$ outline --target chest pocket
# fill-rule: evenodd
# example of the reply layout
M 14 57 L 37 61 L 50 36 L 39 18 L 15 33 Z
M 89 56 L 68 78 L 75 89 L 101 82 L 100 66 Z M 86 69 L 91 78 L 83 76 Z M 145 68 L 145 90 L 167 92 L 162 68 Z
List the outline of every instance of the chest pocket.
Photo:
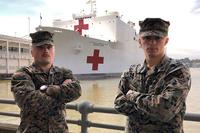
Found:
M 23 68 L 23 69 L 32 79 L 35 86 L 36 91 L 37 90 L 43 85 L 47 85 L 48 83 L 48 76 L 41 73 L 34 73 L 27 68 Z
M 34 74 L 33 79 L 36 81 L 34 82 L 36 86 L 40 87 L 42 85 L 57 85 L 62 84 L 63 80 L 63 74 L 60 72 L 52 72 L 51 74 L 47 74 L 49 75 L 42 73 L 44 74 Z
M 38 89 L 43 85 L 48 85 L 49 83 L 48 79 L 48 75 L 47 74 L 37 73 L 33 73 L 32 76 L 33 81 L 35 85 L 36 89 Z
M 165 83 L 164 85 L 164 76 L 162 72 L 158 72 L 160 73 L 157 73 L 149 76 L 151 77 L 147 78 L 147 79 L 144 86 L 145 86 L 145 92 L 151 94 L 156 95 L 163 91 Z
M 60 72 L 55 72 L 54 74 L 54 78 L 53 78 L 55 86 L 56 85 L 58 85 L 63 83 L 64 81 L 64 77 L 62 73 Z
M 135 91 L 141 92 L 142 84 L 141 83 L 142 79 L 141 81 L 141 75 L 137 74 L 134 74 L 134 76 L 131 82 L 131 85 L 134 87 Z

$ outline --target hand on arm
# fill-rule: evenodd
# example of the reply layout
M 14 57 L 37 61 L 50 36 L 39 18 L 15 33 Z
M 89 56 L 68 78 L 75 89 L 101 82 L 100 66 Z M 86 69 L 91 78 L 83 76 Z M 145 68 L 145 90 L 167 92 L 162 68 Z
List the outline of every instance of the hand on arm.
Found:
M 52 97 L 55 98 L 58 96 L 61 90 L 60 86 L 58 85 L 49 85 L 46 87 L 46 91 L 45 92 L 47 95 Z M 75 82 L 71 80 L 71 79 L 67 79 L 62 83 L 66 85 Z
M 129 90 L 126 94 L 125 96 L 128 101 L 135 101 L 137 97 L 138 95 L 139 97 L 140 93 L 136 91 L 132 90 Z
M 120 113 L 126 115 L 136 114 L 137 116 L 137 111 L 135 110 L 137 110 L 136 106 L 134 102 L 130 102 L 127 97 L 126 95 L 135 90 L 136 90 L 131 83 L 132 78 L 127 76 L 128 75 L 123 75 L 125 76 L 122 76 L 120 81 L 119 84 L 118 89 L 118 93 L 115 99 L 114 105 L 115 103 L 115 109 Z
M 73 82 L 75 82 L 71 80 L 73 79 L 67 79 L 62 83 L 64 84 L 68 84 Z
M 62 68 L 61 70 L 61 74 L 63 74 L 63 79 L 62 84 L 51 86 L 50 85 L 47 89 L 47 93 L 50 97 L 51 96 L 55 98 L 56 96 L 56 100 L 62 103 L 65 103 L 70 102 L 74 100 L 75 100 L 80 97 L 81 93 L 81 87 L 79 81 L 76 79 L 74 77 L 71 70 L 66 69 Z
M 122 77 L 121 75 L 121 79 L 119 85 L 119 89 L 126 97 L 126 95 L 129 90 L 135 90 L 137 89 L 133 86 L 132 81 L 133 83 L 133 77 L 129 71 L 127 72 L 123 72 Z
M 49 96 L 53 98 L 56 98 L 60 92 L 60 86 L 56 85 L 49 85 L 47 88 L 45 93 Z
M 131 101 L 136 103 L 138 109 L 139 109 L 153 118 L 158 119 L 162 121 L 168 121 L 176 115 L 183 107 L 185 103 L 185 100 L 189 90 L 190 86 L 190 75 L 188 69 L 184 68 L 179 68 L 181 69 L 177 69 L 171 73 L 166 75 L 164 79 L 161 79 L 160 82 L 164 82 L 165 83 L 161 86 L 156 86 L 163 90 L 159 94 L 155 95 L 156 94 L 140 93 L 132 91 L 129 91 L 126 96 L 127 100 Z M 159 81 L 157 84 L 159 85 Z

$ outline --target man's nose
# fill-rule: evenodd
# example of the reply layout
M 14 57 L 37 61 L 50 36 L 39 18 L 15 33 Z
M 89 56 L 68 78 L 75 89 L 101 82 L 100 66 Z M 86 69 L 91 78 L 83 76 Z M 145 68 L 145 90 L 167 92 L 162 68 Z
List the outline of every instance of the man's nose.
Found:
M 49 51 L 48 47 L 43 47 L 43 51 L 48 52 Z
M 157 40 L 153 38 L 152 37 L 149 41 L 149 44 L 156 44 L 157 42 Z

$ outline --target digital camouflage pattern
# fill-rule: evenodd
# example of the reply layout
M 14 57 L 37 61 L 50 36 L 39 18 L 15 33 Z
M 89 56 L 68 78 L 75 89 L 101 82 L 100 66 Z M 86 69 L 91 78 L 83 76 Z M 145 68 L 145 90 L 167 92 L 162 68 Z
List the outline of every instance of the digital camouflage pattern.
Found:
M 128 116 L 127 125 L 127 133 L 183 133 L 183 123 L 184 115 L 186 110 L 186 106 L 185 101 L 191 85 L 191 78 L 190 73 L 188 68 L 180 62 L 165 56 L 159 65 L 155 66 L 153 71 L 148 71 L 146 63 L 142 66 L 131 66 L 129 71 L 125 72 L 120 81 L 119 86 L 119 90 L 116 98 L 114 103 L 115 105 L 115 109 L 120 113 Z M 129 89 L 133 90 L 133 93 L 128 95 L 127 93 Z
M 17 71 L 13 76 L 11 82 L 11 91 L 13 92 L 15 100 L 20 109 L 20 113 L 21 121 L 17 133 L 68 133 L 68 128 L 65 117 L 65 103 L 71 102 L 71 101 L 75 100 L 80 97 L 81 93 L 81 88 L 78 80 L 75 79 L 71 71 L 63 68 L 59 68 L 55 66 L 51 67 L 50 72 L 46 73 L 33 64 L 29 67 L 24 67 Z M 54 85 L 60 88 L 58 95 L 55 97 L 51 97 L 44 93 L 39 90 L 42 85 Z M 67 79 L 70 79 L 74 82 L 66 84 L 64 81 Z

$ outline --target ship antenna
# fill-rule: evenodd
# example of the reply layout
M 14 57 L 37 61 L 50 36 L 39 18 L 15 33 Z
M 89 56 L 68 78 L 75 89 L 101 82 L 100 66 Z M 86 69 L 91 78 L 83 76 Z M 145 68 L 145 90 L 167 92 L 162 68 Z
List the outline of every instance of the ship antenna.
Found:
M 91 15 L 92 13 L 95 17 L 96 15 L 96 0 L 88 0 L 87 3 L 88 4 L 90 4 L 91 8 Z
M 28 36 L 30 33 L 30 17 L 28 17 Z
M 40 12 L 40 27 L 42 24 L 42 16 Z

